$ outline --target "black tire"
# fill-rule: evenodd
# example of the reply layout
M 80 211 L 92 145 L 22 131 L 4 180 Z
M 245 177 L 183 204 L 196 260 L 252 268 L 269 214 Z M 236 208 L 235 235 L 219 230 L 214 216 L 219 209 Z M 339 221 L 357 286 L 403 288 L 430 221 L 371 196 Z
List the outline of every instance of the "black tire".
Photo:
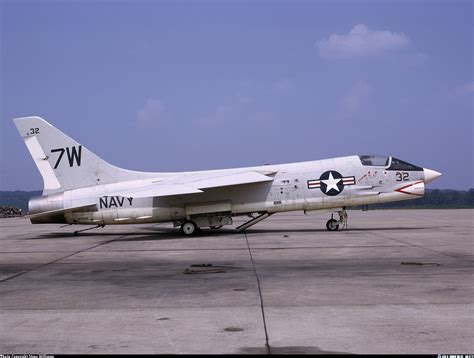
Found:
M 337 231 L 339 227 L 338 221 L 334 219 L 331 219 L 327 221 L 326 226 L 327 230 L 330 231 Z
M 186 220 L 181 226 L 181 231 L 183 235 L 190 236 L 195 235 L 199 230 L 198 226 L 192 221 Z

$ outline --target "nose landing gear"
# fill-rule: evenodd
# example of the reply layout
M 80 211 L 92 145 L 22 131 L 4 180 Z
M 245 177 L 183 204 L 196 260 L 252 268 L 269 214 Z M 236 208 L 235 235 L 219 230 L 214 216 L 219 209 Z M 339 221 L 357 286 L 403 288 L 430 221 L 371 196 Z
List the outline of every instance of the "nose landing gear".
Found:
M 344 207 L 342 211 L 338 211 L 339 216 L 339 220 L 335 220 L 332 213 L 331 217 L 332 218 L 328 220 L 326 224 L 326 227 L 328 231 L 337 231 L 338 229 L 341 224 L 343 229 L 347 228 L 347 223 L 348 215 L 345 209 Z

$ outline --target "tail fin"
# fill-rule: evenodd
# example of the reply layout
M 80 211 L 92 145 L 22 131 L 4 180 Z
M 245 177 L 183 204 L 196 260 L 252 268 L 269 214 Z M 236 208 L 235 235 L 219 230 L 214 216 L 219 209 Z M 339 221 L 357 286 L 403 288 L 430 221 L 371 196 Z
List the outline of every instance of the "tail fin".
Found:
M 25 117 L 14 119 L 15 124 L 43 178 L 44 184 L 44 194 L 49 194 L 61 191 L 102 184 L 112 183 L 122 180 L 138 179 L 141 173 L 126 170 L 113 166 L 106 162 L 40 117 Z

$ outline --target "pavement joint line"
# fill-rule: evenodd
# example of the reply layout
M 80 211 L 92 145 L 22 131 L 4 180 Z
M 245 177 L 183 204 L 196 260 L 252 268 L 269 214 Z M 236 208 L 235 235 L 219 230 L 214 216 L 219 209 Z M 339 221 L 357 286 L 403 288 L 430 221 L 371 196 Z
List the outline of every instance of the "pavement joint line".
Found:
M 167 252 L 175 252 L 173 251 L 179 252 L 184 251 L 182 252 L 191 251 L 247 251 L 247 249 L 245 248 L 241 248 L 227 249 L 223 248 L 219 249 L 214 248 L 206 249 L 201 249 L 197 248 L 195 249 L 151 249 L 119 250 L 95 251 L 92 252 L 94 253 L 107 253 L 112 252 L 110 253 L 117 252 L 156 252 L 154 251 L 160 252 L 158 251 Z M 135 235 L 133 234 L 127 234 L 130 235 Z M 31 252 L 26 252 L 29 253 Z
M 306 246 L 284 247 L 254 247 L 253 250 L 282 250 L 305 249 L 353 249 L 376 248 L 383 248 L 400 247 L 400 245 L 395 244 L 391 245 L 352 245 L 330 246 Z M 94 251 L 99 253 L 126 252 L 155 252 L 186 251 L 247 251 L 247 248 L 224 248 L 220 249 L 216 248 L 197 248 L 195 249 L 124 249 L 101 251 Z M 0 254 L 37 254 L 60 253 L 71 252 L 62 250 L 63 251 L 0 251 Z M 443 244 L 430 245 L 433 246 L 439 246 L 443 247 L 447 246 L 451 247 L 454 245 Z
M 461 273 L 458 272 L 450 273 L 439 273 L 439 274 L 431 272 L 429 276 L 457 276 Z M 356 274 L 348 275 L 334 275 L 333 278 L 355 278 L 359 277 L 361 272 L 358 271 Z M 391 277 L 413 277 L 414 273 L 412 272 L 407 272 L 402 274 L 398 273 Z M 386 275 L 384 274 L 367 274 L 364 270 L 364 277 L 381 277 Z M 251 267 L 247 268 L 245 267 L 237 272 L 246 272 L 254 269 Z M 76 263 L 59 263 L 59 265 L 79 265 Z M 316 277 L 317 278 L 323 278 L 323 276 L 319 277 L 313 275 L 309 276 L 300 276 L 303 278 L 311 277 L 312 278 Z M 227 281 L 229 278 L 215 278 L 216 281 L 220 280 Z M 160 269 L 154 269 L 151 271 L 160 271 Z M 469 268 L 462 268 L 462 271 L 466 270 Z M 332 270 L 328 270 L 324 272 L 332 272 Z M 168 271 L 165 269 L 161 269 L 161 271 Z M 428 265 L 429 266 L 437 267 L 438 266 Z M 82 280 L 85 282 L 90 280 Z M 308 265 L 308 267 L 314 267 L 309 265 Z M 465 272 L 461 272 L 462 275 Z M 235 273 L 238 271 L 233 271 Z M 422 266 L 424 265 L 419 265 Z
M 348 245 L 340 246 L 310 246 L 280 247 L 257 247 L 252 250 L 274 250 L 278 249 L 281 250 L 304 249 L 315 249 L 352 248 L 371 248 L 378 247 L 382 248 L 387 247 L 398 247 L 401 245 L 370 245 L 364 246 Z M 121 249 L 102 251 L 94 251 L 97 252 L 138 252 L 161 251 L 165 252 L 174 251 L 248 251 L 248 248 L 244 247 L 245 248 L 217 248 L 175 249 Z M 54 253 L 69 252 L 71 251 L 66 251 L 10 251 L 0 252 L 0 254 L 35 254 Z M 436 245 L 439 246 L 449 246 L 447 245 Z
M 168 330 L 158 316 L 156 310 L 153 310 L 153 315 L 155 319 L 159 324 L 162 330 L 164 331 L 168 341 L 173 350 L 177 351 L 178 354 L 181 354 L 179 347 L 176 347 L 173 341 L 173 340 L 169 334 Z M 166 290 L 157 301 L 155 305 L 158 308 L 162 300 L 167 296 L 169 291 L 167 290 Z
M 130 233 L 123 236 L 120 236 L 117 238 L 105 241 L 88 248 L 81 250 L 75 252 L 71 254 L 44 264 L 14 275 L 1 280 L 0 279 L 0 283 L 2 283 L 31 272 L 40 269 L 44 267 L 58 262 L 67 258 L 71 257 L 75 255 L 92 249 L 109 243 L 115 241 L 119 240 L 123 238 L 131 235 L 135 235 L 137 233 Z M 151 225 L 150 227 L 154 226 L 155 225 Z M 137 232 L 140 231 L 139 229 Z
M 249 243 L 248 238 L 246 233 L 244 231 L 244 234 L 253 269 L 257 281 L 258 291 L 259 291 L 260 305 L 261 309 L 264 328 L 265 338 L 266 342 L 265 345 L 267 350 L 267 354 L 271 356 L 271 351 L 270 349 L 268 333 L 266 323 L 264 307 L 263 299 L 260 282 L 256 269 L 252 254 Z
M 455 256 L 435 250 L 419 245 L 415 244 L 405 241 L 393 238 L 365 229 L 361 229 L 351 225 L 351 227 L 357 230 L 364 231 L 369 233 L 375 236 L 379 236 L 386 239 L 391 240 L 409 245 L 415 247 L 416 247 L 443 255 L 448 257 L 469 262 L 474 262 L 474 260 L 470 260 L 462 257 Z
M 149 306 L 145 307 L 122 307 L 92 308 L 88 307 L 76 308 L 43 308 L 15 309 L 3 308 L 0 310 L 0 314 L 5 313 L 17 312 L 18 313 L 24 312 L 26 313 L 38 311 L 49 311 L 53 312 L 70 311 L 132 311 L 136 311 L 140 312 L 146 310 L 152 311 L 163 310 L 173 310 L 183 308 L 180 306 L 168 306 L 164 307 Z M 361 304 L 337 304 L 305 305 L 305 307 L 323 308 L 324 307 L 330 308 L 335 307 L 361 308 L 368 307 L 388 307 L 411 306 L 474 306 L 473 302 L 458 302 L 454 303 L 448 302 L 408 302 L 406 303 L 383 303 L 379 304 L 375 303 Z M 190 310 L 211 309 L 215 308 L 220 309 L 225 309 L 230 307 L 228 306 L 198 306 L 194 307 L 187 307 L 186 310 Z M 287 305 L 271 305 L 267 308 L 295 308 L 295 306 Z M 234 306 L 231 308 L 251 308 L 255 306 Z

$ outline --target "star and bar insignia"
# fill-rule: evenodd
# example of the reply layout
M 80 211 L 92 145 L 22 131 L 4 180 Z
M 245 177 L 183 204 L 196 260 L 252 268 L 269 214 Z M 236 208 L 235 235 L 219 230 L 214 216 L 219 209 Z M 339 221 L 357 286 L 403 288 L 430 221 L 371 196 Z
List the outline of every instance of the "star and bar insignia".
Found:
M 343 190 L 345 186 L 351 185 L 355 185 L 355 177 L 353 176 L 344 177 L 338 172 L 333 170 L 329 170 L 321 174 L 319 180 L 307 180 L 308 189 L 312 189 L 319 188 L 325 194 L 330 196 L 334 196 L 340 194 Z

